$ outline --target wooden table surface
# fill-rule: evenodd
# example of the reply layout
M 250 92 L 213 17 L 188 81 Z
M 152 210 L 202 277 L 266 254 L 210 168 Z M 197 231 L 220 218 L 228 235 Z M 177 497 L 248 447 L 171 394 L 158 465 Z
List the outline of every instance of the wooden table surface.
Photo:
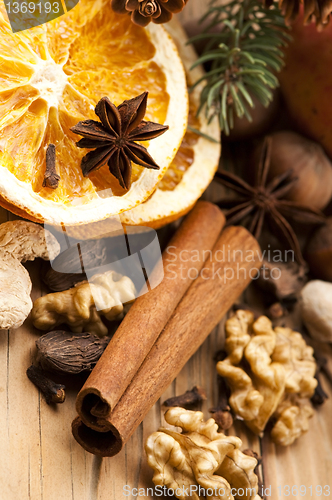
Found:
M 71 423 L 75 415 L 75 398 L 80 382 L 68 389 L 65 404 L 50 407 L 28 379 L 25 372 L 32 362 L 35 352 L 35 341 L 40 335 L 28 319 L 21 328 L 11 331 L 0 331 L 0 500 L 119 500 L 123 498 L 137 498 L 124 496 L 124 486 L 147 488 L 152 486 L 152 472 L 147 465 L 144 450 L 144 443 L 147 437 L 160 426 L 164 425 L 162 403 L 165 399 L 182 393 L 197 384 L 206 390 L 208 398 L 201 409 L 208 418 L 208 408 L 214 406 L 217 400 L 216 379 L 213 356 L 223 346 L 224 336 L 223 322 L 214 330 L 198 351 L 186 365 L 177 378 L 151 410 L 120 454 L 112 458 L 100 458 L 85 452 L 71 436 Z M 293 445 L 286 448 L 278 447 L 271 443 L 268 436 L 261 440 L 256 437 L 239 422 L 229 432 L 242 438 L 244 448 L 251 448 L 263 455 L 263 472 L 265 486 L 271 486 L 272 500 L 285 497 L 278 495 L 278 486 L 289 485 L 305 485 L 308 489 L 312 484 L 314 492 L 316 485 L 332 485 L 332 389 L 328 382 L 323 379 L 324 388 L 331 398 L 317 410 L 310 422 L 310 430 Z M 33 300 L 46 292 L 40 281 L 40 264 L 35 262 L 26 264 L 34 284 L 32 295 Z M 0 223 L 16 217 L 0 208 Z M 332 363 L 331 349 L 323 346 L 324 354 L 328 354 L 331 367 Z M 312 498 L 319 498 L 314 493 Z
M 144 450 L 144 443 L 147 437 L 163 423 L 162 402 L 169 397 L 180 394 L 197 384 L 205 388 L 208 398 L 201 408 L 207 418 L 208 408 L 216 404 L 216 375 L 213 358 L 215 352 L 223 346 L 224 334 L 223 323 L 215 329 L 146 417 L 123 450 L 116 457 L 103 459 L 85 452 L 74 440 L 71 433 L 71 423 L 75 415 L 75 400 L 77 389 L 69 387 L 64 405 L 48 406 L 37 390 L 28 379 L 25 372 L 32 362 L 35 351 L 35 341 L 40 334 L 28 319 L 22 327 L 14 331 L 0 331 L 0 500 L 121 500 L 124 496 L 123 486 L 152 488 L 152 472 L 147 465 Z M 313 496 L 307 493 L 306 498 L 320 498 L 315 495 L 315 485 L 332 485 L 332 390 L 327 381 L 323 379 L 324 388 L 330 396 L 329 400 L 317 410 L 310 422 L 310 430 L 293 445 L 286 448 L 278 447 L 271 443 L 268 436 L 260 440 L 238 422 L 228 433 L 235 433 L 243 439 L 243 448 L 252 448 L 263 455 L 263 472 L 265 486 L 271 486 L 272 500 L 279 500 L 278 486 L 313 485 Z M 201 14 L 207 4 L 206 0 L 190 0 L 181 17 L 184 22 Z M 28 263 L 27 267 L 32 277 L 34 285 L 32 295 L 33 300 L 45 292 L 40 281 L 39 263 Z M 15 217 L 0 208 L 0 223 Z M 324 352 L 328 354 L 331 365 L 332 361 L 331 350 L 324 347 Z M 288 498 L 296 498 L 291 494 Z

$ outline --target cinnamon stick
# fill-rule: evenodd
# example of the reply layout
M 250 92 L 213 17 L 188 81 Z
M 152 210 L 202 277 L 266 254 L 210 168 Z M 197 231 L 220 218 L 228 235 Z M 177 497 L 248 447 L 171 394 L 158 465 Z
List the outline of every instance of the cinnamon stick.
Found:
M 177 231 L 163 254 L 163 259 L 164 278 L 158 286 L 137 299 L 124 319 L 87 381 L 78 395 L 76 404 L 77 410 L 84 422 L 90 427 L 100 430 L 99 418 L 104 418 L 109 414 L 121 397 L 144 360 L 181 299 L 201 269 L 205 260 L 211 251 L 225 222 L 224 216 L 218 207 L 208 202 L 198 202 Z
M 87 426 L 82 420 L 82 413 L 73 421 L 72 430 L 75 438 L 88 452 L 103 456 L 113 456 L 120 451 L 153 405 L 214 328 L 257 273 L 259 268 L 260 250 L 256 239 L 243 227 L 229 227 L 222 234 L 215 245 L 212 259 L 207 260 L 199 276 L 192 284 L 165 327 L 129 386 L 110 415 L 97 418 L 94 426 Z M 104 388 L 105 376 L 99 372 L 99 387 Z

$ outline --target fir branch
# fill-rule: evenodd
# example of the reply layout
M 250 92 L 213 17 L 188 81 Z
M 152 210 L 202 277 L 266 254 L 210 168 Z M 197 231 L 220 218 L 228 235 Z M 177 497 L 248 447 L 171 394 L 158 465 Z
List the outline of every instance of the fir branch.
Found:
M 201 23 L 207 23 L 204 32 L 190 39 L 189 44 L 201 40 L 207 40 L 204 53 L 199 58 L 192 68 L 205 63 L 209 63 L 209 68 L 206 74 L 194 83 L 193 88 L 205 81 L 201 91 L 199 113 L 203 110 L 210 122 L 217 114 L 221 128 L 228 136 L 233 125 L 235 115 L 239 117 L 245 117 L 252 122 L 250 111 L 254 106 L 253 95 L 266 107 L 273 99 L 273 89 L 277 87 L 279 83 L 274 73 L 279 71 L 283 65 L 283 54 L 282 49 L 291 39 L 280 10 L 274 4 L 267 10 L 260 0 L 232 0 L 226 5 L 216 5 L 217 0 L 212 0 L 207 13 L 201 18 Z M 218 29 L 217 33 L 209 33 L 213 29 Z

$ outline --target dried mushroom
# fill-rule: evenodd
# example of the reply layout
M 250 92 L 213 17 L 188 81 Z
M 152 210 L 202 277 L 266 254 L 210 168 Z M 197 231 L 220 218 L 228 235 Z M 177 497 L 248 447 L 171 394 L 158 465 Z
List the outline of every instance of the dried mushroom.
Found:
M 254 458 L 244 454 L 239 450 L 243 442 L 238 437 L 225 435 L 216 431 L 218 427 L 213 418 L 204 421 L 202 412 L 195 412 L 179 408 L 171 408 L 165 414 L 166 423 L 182 428 L 182 433 L 170 429 L 162 428 L 148 437 L 145 447 L 148 463 L 154 471 L 153 480 L 155 485 L 165 486 L 174 493 L 177 498 L 181 500 L 189 499 L 198 500 L 204 497 L 223 500 L 232 500 L 241 498 L 243 500 L 260 500 L 258 493 L 258 479 L 254 471 L 258 461 Z
M 293 443 L 302 433 L 308 429 L 308 419 L 312 416 L 313 412 L 310 401 L 317 384 L 315 377 L 316 365 L 313 355 L 313 349 L 306 344 L 301 334 L 293 331 L 289 328 L 277 327 L 273 330 L 271 322 L 267 317 L 261 316 L 255 321 L 252 313 L 248 311 L 238 310 L 234 316 L 226 322 L 226 340 L 225 349 L 228 355 L 225 359 L 217 363 L 217 370 L 220 375 L 225 378 L 231 390 L 229 402 L 234 412 L 243 419 L 249 428 L 258 435 L 262 435 L 268 421 L 272 419 L 275 423 L 271 433 L 272 438 L 277 444 L 288 445 Z
M 113 271 L 109 271 L 103 274 L 93 276 L 89 281 L 77 285 L 73 288 L 61 292 L 48 294 L 37 299 L 34 303 L 31 315 L 35 327 L 42 330 L 48 330 L 64 323 L 68 324 L 74 333 L 80 333 L 83 331 L 90 332 L 100 336 L 105 336 L 109 331 L 101 319 L 102 316 L 109 320 L 115 320 L 124 310 L 123 304 L 131 302 L 135 299 L 135 287 L 130 278 L 118 274 Z
M 31 261 L 38 257 L 45 260 L 54 259 L 60 250 L 60 246 L 54 236 L 48 231 L 41 226 L 30 222 L 17 220 L 0 224 L 0 329 L 18 328 L 22 325 L 32 308 L 32 302 L 30 296 L 32 285 L 28 272 L 21 264 L 21 262 Z

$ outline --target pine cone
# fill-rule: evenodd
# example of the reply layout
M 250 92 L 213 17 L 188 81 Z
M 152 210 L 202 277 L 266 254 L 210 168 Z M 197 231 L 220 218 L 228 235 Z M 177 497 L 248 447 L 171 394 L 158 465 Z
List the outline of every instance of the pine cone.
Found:
M 184 7 L 188 0 L 112 0 L 112 9 L 117 13 L 123 14 L 127 13 L 131 14 L 131 20 L 136 24 L 143 27 L 147 26 L 151 21 L 157 24 L 162 24 L 168 22 L 172 18 L 172 14 L 180 12 Z
M 330 15 L 332 11 L 332 0 L 279 0 L 279 6 L 284 16 L 287 23 L 294 21 L 300 12 L 304 11 L 304 23 L 306 24 L 315 20 L 317 26 L 321 27 L 329 23 L 331 17 Z M 263 0 L 263 4 L 267 7 L 269 7 L 273 4 L 273 0 Z

